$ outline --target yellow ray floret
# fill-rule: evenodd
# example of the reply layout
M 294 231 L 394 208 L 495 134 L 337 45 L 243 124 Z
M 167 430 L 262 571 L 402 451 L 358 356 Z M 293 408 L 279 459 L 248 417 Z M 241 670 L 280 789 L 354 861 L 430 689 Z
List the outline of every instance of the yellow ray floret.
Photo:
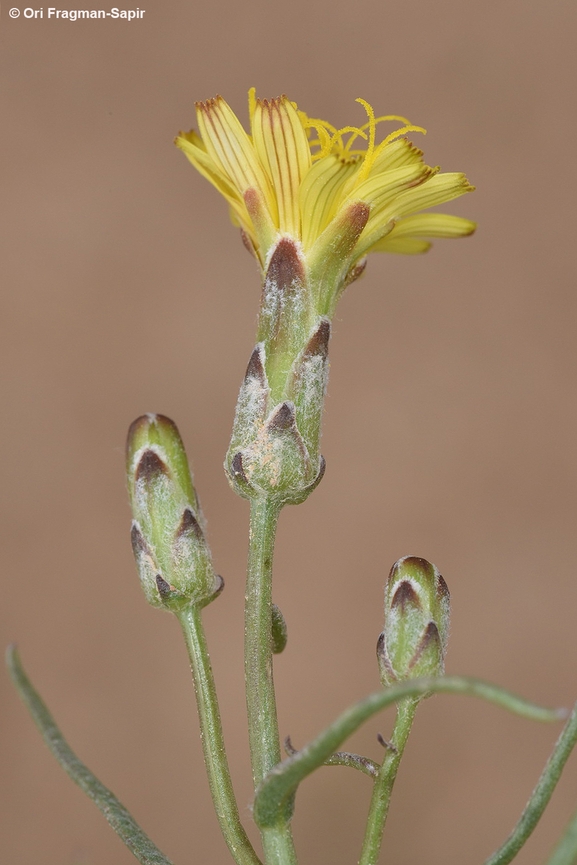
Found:
M 213 184 L 229 203 L 233 221 L 241 227 L 263 267 L 276 241 L 285 234 L 301 242 L 303 253 L 318 257 L 324 246 L 353 204 L 367 205 L 369 217 L 356 243 L 350 263 L 375 250 L 412 254 L 425 251 L 430 245 L 427 238 L 464 236 L 473 232 L 475 224 L 459 217 L 436 214 L 414 215 L 473 190 L 463 173 L 441 173 L 423 162 L 423 153 L 404 136 L 411 132 L 426 133 L 400 115 L 376 116 L 368 102 L 359 98 L 368 118 L 359 126 L 335 127 L 322 119 L 310 118 L 285 96 L 267 100 L 257 99 L 253 88 L 249 93 L 250 135 L 221 96 L 196 104 L 198 132 L 180 133 L 175 142 L 201 174 Z M 402 124 L 377 143 L 377 125 L 390 121 Z

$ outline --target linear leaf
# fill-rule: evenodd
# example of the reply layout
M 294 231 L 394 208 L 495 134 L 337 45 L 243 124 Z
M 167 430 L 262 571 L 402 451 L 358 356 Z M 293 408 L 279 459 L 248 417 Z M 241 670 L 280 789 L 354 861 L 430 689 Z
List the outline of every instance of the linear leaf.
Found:
M 538 721 L 557 721 L 566 717 L 566 711 L 542 708 L 498 687 L 476 679 L 461 677 L 442 677 L 444 678 L 419 679 L 403 683 L 373 694 L 349 708 L 314 740 L 295 754 L 277 765 L 264 779 L 257 791 L 254 803 L 254 820 L 261 827 L 275 826 L 281 821 L 285 805 L 294 794 L 301 781 L 320 766 L 339 748 L 341 744 L 369 718 L 376 713 L 406 697 L 417 697 L 432 693 L 452 693 L 479 697 L 521 716 Z
M 9 646 L 6 655 L 6 659 L 9 671 L 16 687 L 49 749 L 73 781 L 83 790 L 102 812 L 110 825 L 133 854 L 142 865 L 172 865 L 171 861 L 157 848 L 138 825 L 132 816 L 111 791 L 103 785 L 78 758 L 65 740 L 49 710 L 25 673 L 15 646 Z

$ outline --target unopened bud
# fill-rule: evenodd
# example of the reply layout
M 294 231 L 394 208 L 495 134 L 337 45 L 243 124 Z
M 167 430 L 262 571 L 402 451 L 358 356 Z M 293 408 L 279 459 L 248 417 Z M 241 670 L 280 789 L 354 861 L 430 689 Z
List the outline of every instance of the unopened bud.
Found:
M 149 414 L 135 420 L 129 430 L 127 444 L 127 475 L 129 495 L 134 518 L 131 533 L 133 549 L 142 585 L 148 601 L 153 605 L 178 611 L 192 604 L 205 605 L 219 589 L 222 582 L 214 573 L 209 549 L 204 536 L 200 509 L 183 445 L 176 425 L 168 418 L 161 415 Z
M 383 685 L 387 686 L 410 679 L 442 675 L 444 671 L 444 660 L 448 638 L 450 609 L 449 591 L 443 578 L 435 566 L 424 559 L 408 556 L 397 561 L 390 572 L 385 589 L 385 625 L 377 646 L 377 653 Z

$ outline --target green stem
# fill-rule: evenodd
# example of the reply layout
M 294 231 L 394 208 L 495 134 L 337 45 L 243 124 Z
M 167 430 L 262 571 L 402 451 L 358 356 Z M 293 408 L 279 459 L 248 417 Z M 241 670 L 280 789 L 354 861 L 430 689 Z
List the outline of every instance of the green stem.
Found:
M 253 848 L 241 823 L 231 780 L 225 748 L 221 721 L 213 675 L 201 618 L 201 611 L 194 606 L 178 614 L 183 631 L 188 651 L 196 696 L 204 756 L 212 798 L 222 833 L 233 857 L 238 865 L 260 865 L 260 861 Z
M 508 865 L 514 858 L 530 836 L 542 815 L 551 797 L 565 764 L 577 742 L 577 704 L 573 709 L 535 788 L 519 820 L 510 836 L 500 848 L 486 860 L 485 865 Z M 565 858 L 554 858 L 550 861 L 556 863 L 568 863 L 573 861 L 566 853 Z M 553 856 L 562 857 L 558 847 Z M 573 846 L 573 857 L 577 851 L 577 846 Z
M 258 498 L 251 501 L 249 551 L 245 605 L 245 682 L 252 770 L 255 789 L 281 759 L 273 675 L 272 650 L 272 566 L 275 538 L 280 506 L 268 498 Z M 290 805 L 281 811 L 275 825 L 261 829 L 265 858 L 269 865 L 294 865 L 296 858 L 289 823 L 291 812 Z
M 390 744 L 377 777 L 374 784 L 370 807 L 359 865 L 373 865 L 377 862 L 381 846 L 383 833 L 388 812 L 392 791 L 405 746 L 408 739 L 419 700 L 415 699 L 405 699 L 397 705 L 397 718 Z
M 54 719 L 44 702 L 29 680 L 23 668 L 15 646 L 9 646 L 6 655 L 7 666 L 14 683 L 50 751 L 69 776 L 96 805 L 103 814 L 112 828 L 136 858 L 143 865 L 172 865 L 171 861 L 157 848 L 138 825 L 132 816 L 111 791 L 103 785 L 86 766 L 81 762 L 65 740 Z
M 322 765 L 365 721 L 378 712 L 409 697 L 421 697 L 431 693 L 449 693 L 473 696 L 486 700 L 523 717 L 537 721 L 550 722 L 561 720 L 567 716 L 566 710 L 549 710 L 531 703 L 501 688 L 476 679 L 463 677 L 444 677 L 409 681 L 377 692 L 348 708 L 328 727 L 311 742 L 272 770 L 260 785 L 255 798 L 253 812 L 255 822 L 261 827 L 276 826 L 287 804 L 291 802 L 300 783 L 310 774 Z

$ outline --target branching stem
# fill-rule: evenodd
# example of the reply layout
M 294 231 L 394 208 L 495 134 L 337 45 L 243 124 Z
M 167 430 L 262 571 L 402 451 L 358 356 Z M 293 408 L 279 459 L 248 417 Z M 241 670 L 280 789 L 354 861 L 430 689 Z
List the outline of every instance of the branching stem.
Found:
M 537 721 L 554 722 L 567 717 L 566 711 L 545 709 L 520 698 L 504 689 L 476 679 L 463 677 L 442 677 L 436 678 L 411 680 L 385 689 L 373 694 L 345 710 L 336 720 L 313 740 L 273 769 L 262 782 L 255 798 L 253 813 L 255 821 L 261 828 L 278 824 L 280 817 L 293 798 L 300 783 L 327 760 L 361 725 L 376 713 L 407 698 L 419 698 L 431 693 L 449 693 L 473 696 L 486 700 L 523 717 Z M 486 865 L 497 865 L 492 861 Z

